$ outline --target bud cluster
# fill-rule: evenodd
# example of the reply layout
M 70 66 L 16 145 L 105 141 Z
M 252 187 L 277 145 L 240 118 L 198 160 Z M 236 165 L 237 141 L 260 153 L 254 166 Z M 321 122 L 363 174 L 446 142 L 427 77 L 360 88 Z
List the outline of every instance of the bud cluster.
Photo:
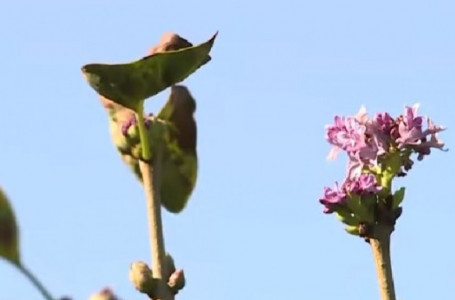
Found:
M 184 288 L 185 284 L 185 277 L 183 269 L 175 269 L 174 260 L 168 253 L 165 260 L 166 271 L 164 275 L 166 277 L 162 279 L 154 278 L 152 271 L 146 263 L 138 261 L 131 264 L 129 276 L 131 281 L 136 289 L 140 292 L 146 294 L 153 299 L 161 299 L 163 295 L 160 295 L 160 290 L 159 285 L 165 285 L 170 291 L 174 295 Z

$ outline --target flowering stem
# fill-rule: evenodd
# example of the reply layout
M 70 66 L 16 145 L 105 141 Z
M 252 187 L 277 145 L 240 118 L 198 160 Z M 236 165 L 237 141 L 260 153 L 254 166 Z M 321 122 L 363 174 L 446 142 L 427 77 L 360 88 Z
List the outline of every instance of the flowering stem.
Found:
M 377 273 L 381 300 L 396 300 L 392 269 L 390 251 L 390 244 L 391 230 L 384 228 L 378 226 L 377 230 L 374 238 L 368 239 L 371 246 L 376 266 Z
M 138 117 L 138 125 L 141 143 L 142 153 L 143 158 L 148 161 L 139 160 L 139 166 L 141 171 L 146 198 L 150 244 L 152 257 L 152 271 L 153 277 L 160 280 L 160 284 L 157 285 L 156 293 L 160 300 L 174 300 L 174 296 L 171 292 L 167 285 L 167 278 L 165 278 L 165 247 L 162 222 L 161 213 L 161 203 L 159 185 L 160 187 L 161 165 L 161 158 L 160 153 L 156 153 L 151 161 L 150 144 L 144 123 L 143 112 L 143 101 L 137 111 Z
M 54 300 L 54 299 L 49 292 L 33 273 L 29 270 L 22 264 L 16 264 L 17 267 L 30 281 L 39 291 L 46 300 Z

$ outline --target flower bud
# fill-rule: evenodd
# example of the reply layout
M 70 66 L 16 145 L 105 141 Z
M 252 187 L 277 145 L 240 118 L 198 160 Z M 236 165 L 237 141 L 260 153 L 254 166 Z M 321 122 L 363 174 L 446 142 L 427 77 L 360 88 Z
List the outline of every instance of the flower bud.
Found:
M 165 259 L 166 271 L 166 273 L 165 277 L 167 281 L 168 280 L 172 274 L 176 271 L 176 269 L 174 261 L 172 257 L 169 253 L 167 253 Z
M 148 294 L 152 294 L 154 289 L 154 282 L 152 272 L 148 266 L 148 265 L 143 262 L 135 262 L 131 264 L 129 275 L 130 280 L 138 291 L 142 293 Z
M 183 289 L 185 285 L 185 281 L 184 271 L 181 269 L 180 269 L 171 274 L 171 275 L 169 279 L 168 284 L 172 291 L 176 294 L 177 294 L 179 290 Z
M 175 33 L 169 32 L 162 35 L 161 39 L 158 44 L 154 46 L 149 50 L 148 54 L 151 55 L 158 53 L 177 50 L 193 46 L 190 42 Z

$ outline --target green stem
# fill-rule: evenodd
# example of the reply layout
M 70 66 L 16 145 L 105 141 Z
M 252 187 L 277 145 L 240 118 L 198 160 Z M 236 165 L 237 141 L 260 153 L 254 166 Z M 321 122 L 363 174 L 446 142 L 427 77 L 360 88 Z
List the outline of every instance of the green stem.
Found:
M 145 125 L 144 114 L 144 101 L 141 101 L 138 106 L 137 110 L 138 124 L 140 138 L 142 151 L 142 156 L 144 160 L 150 160 L 151 156 L 150 148 L 150 144 L 147 132 Z
M 174 300 L 174 296 L 167 285 L 168 278 L 164 278 L 166 273 L 165 254 L 166 256 L 161 213 L 160 185 L 161 169 L 161 156 L 159 152 L 160 147 L 156 147 L 158 153 L 154 153 L 153 160 L 150 151 L 150 144 L 144 123 L 143 112 L 143 101 L 137 111 L 138 115 L 138 125 L 141 142 L 142 156 L 147 161 L 139 160 L 139 166 L 141 171 L 146 198 L 150 244 L 152 260 L 152 273 L 154 278 L 161 279 L 157 287 L 156 293 L 161 300 Z
M 16 264 L 17 267 L 30 281 L 39 291 L 45 299 L 50 300 L 54 300 L 54 299 L 49 292 L 38 279 L 34 276 L 32 272 L 26 268 L 23 264 Z
M 372 238 L 369 240 L 372 250 L 376 266 L 380 294 L 381 296 L 381 300 L 396 300 L 391 260 L 390 249 L 390 243 L 391 231 L 384 228 L 377 228 L 379 229 L 374 238 Z

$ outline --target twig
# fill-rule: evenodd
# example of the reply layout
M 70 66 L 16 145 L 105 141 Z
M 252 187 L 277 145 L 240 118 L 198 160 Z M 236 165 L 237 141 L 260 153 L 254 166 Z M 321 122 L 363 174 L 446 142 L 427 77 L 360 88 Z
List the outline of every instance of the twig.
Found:
M 390 250 L 390 240 L 391 234 L 390 230 L 383 228 L 378 228 L 374 238 L 368 239 L 371 246 L 376 266 L 378 280 L 380 293 L 382 300 L 396 300 L 392 269 Z
M 152 273 L 154 278 L 159 279 L 160 284 L 158 284 L 156 293 L 160 296 L 162 300 L 174 300 L 174 296 L 171 292 L 167 285 L 168 278 L 165 278 L 166 271 L 165 258 L 165 247 L 162 222 L 161 213 L 160 185 L 161 167 L 161 157 L 160 153 L 154 153 L 152 159 L 150 151 L 150 144 L 144 122 L 143 113 L 143 104 L 142 102 L 138 111 L 138 126 L 141 140 L 142 154 L 144 160 L 139 160 L 139 166 L 141 171 L 146 198 L 150 244 L 152 256 Z
M 54 300 L 54 299 L 49 292 L 44 286 L 33 273 L 29 270 L 22 264 L 16 264 L 17 267 L 30 281 L 39 291 L 46 300 Z

